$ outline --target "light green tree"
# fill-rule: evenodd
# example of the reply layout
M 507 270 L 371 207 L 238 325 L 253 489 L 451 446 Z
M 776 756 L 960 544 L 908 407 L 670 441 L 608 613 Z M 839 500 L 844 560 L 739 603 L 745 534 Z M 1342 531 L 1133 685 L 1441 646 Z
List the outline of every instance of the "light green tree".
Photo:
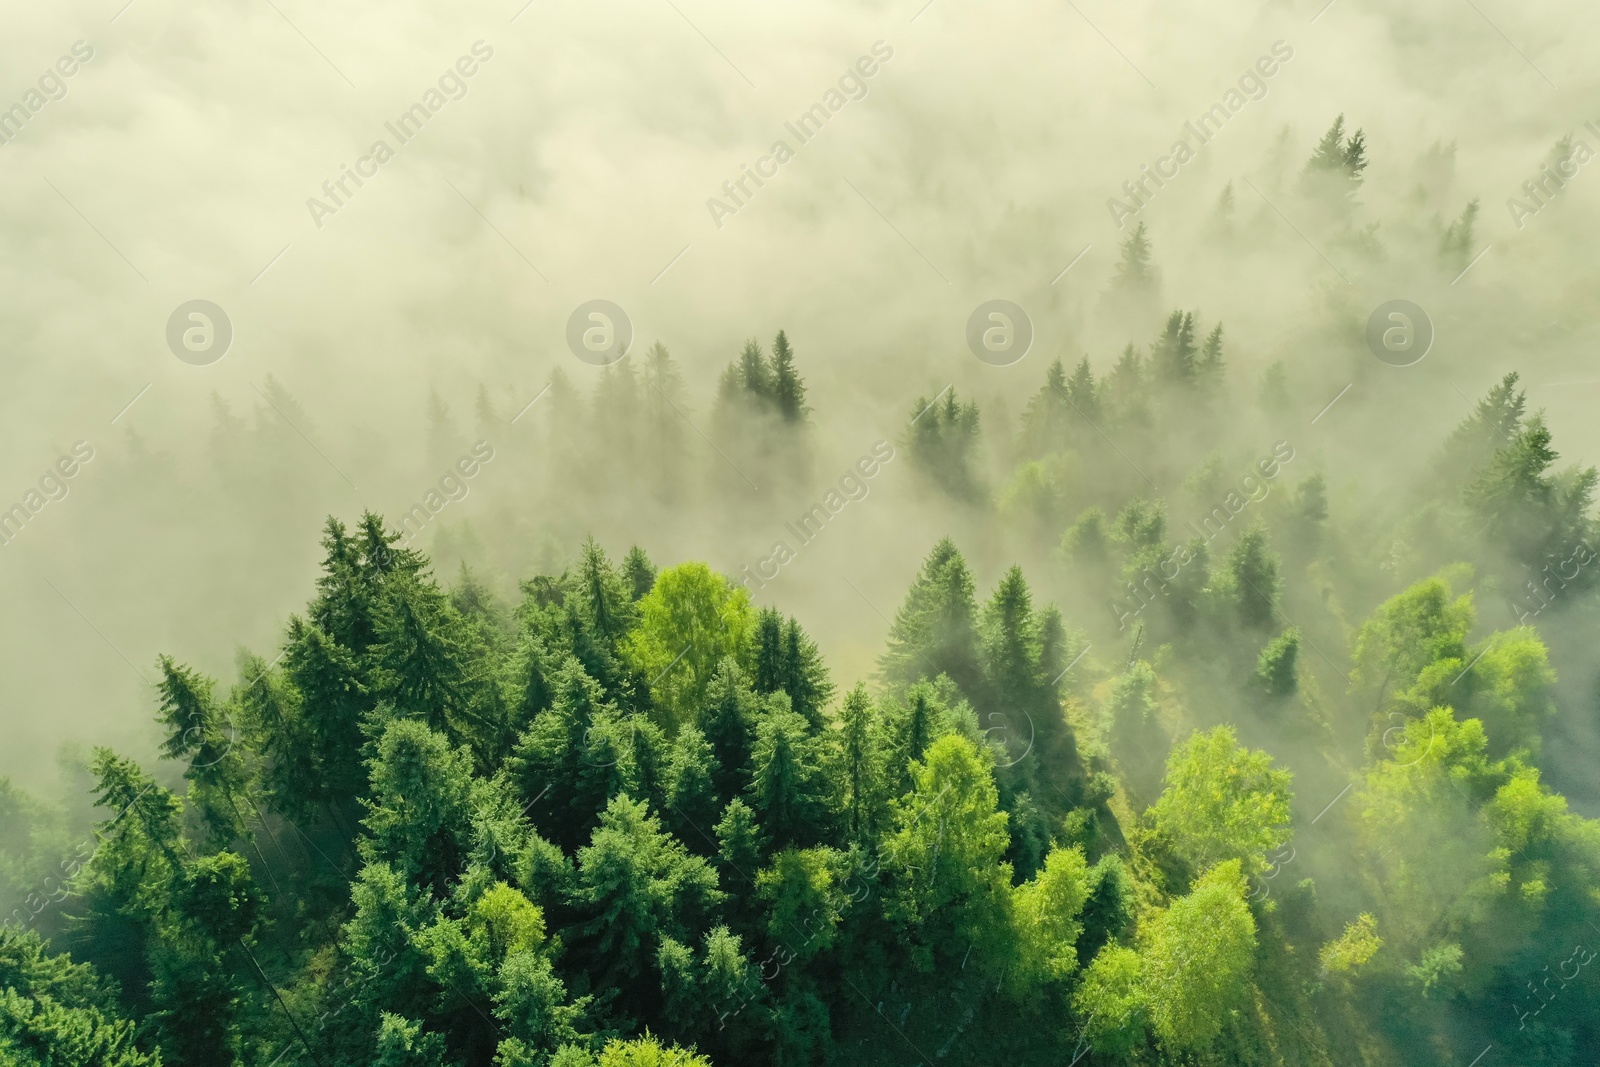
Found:
M 1229 859 L 1239 861 L 1246 872 L 1263 869 L 1265 855 L 1281 846 L 1289 837 L 1290 773 L 1273 767 L 1269 754 L 1240 746 L 1231 727 L 1221 725 L 1208 732 L 1194 734 L 1169 756 L 1163 794 L 1149 812 L 1155 828 L 1170 841 L 1175 852 L 1198 870 Z

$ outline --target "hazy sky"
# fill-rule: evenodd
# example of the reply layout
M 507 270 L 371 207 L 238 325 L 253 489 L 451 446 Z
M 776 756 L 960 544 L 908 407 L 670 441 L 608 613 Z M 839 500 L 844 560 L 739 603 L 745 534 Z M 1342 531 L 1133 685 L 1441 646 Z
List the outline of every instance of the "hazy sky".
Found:
M 160 0 L 111 0 L 8 12 L 0 39 L 0 109 L 17 104 L 0 174 L 0 309 L 8 387 L 0 392 L 0 509 L 20 501 L 81 440 L 95 453 L 0 555 L 0 712 L 7 724 L 0 771 L 35 781 L 60 740 L 147 744 L 150 695 L 137 676 L 164 650 L 226 674 L 236 643 L 273 655 L 283 619 L 310 595 L 321 514 L 401 509 L 437 477 L 422 453 L 427 390 L 435 387 L 465 417 L 480 381 L 514 412 L 562 367 L 586 390 L 598 374 L 566 351 L 565 320 L 581 301 L 606 298 L 627 309 L 640 347 L 659 338 L 683 365 L 702 415 L 716 374 L 746 337 L 788 329 L 809 378 L 822 441 L 818 483 L 898 427 L 916 393 L 949 385 L 1017 407 L 1056 354 L 1108 364 L 1126 340 L 1094 315 L 1124 237 L 1106 203 L 1247 76 L 1245 103 L 1144 207 L 1168 301 L 1226 321 L 1238 375 L 1283 358 L 1307 387 L 1309 420 L 1363 359 L 1358 330 L 1373 305 L 1400 295 L 1423 302 L 1439 327 L 1435 349 L 1410 377 L 1370 378 L 1315 428 L 1326 454 L 1359 454 L 1367 425 L 1405 430 L 1427 451 L 1499 374 L 1518 368 L 1569 459 L 1597 460 L 1593 245 L 1600 170 L 1582 166 L 1558 201 L 1517 223 L 1506 203 L 1567 133 L 1597 149 L 1593 50 L 1600 9 L 1571 0 L 1531 8 L 1492 0 L 1173 4 L 924 2 L 739 4 L 667 0 L 332 7 L 295 0 L 234 0 L 201 8 Z M 1449 216 L 1478 196 L 1480 260 L 1455 284 L 1302 235 L 1285 185 L 1338 113 L 1369 140 L 1362 218 L 1399 246 L 1429 145 L 1456 144 Z M 300 401 L 318 444 L 297 442 L 308 488 L 263 483 L 298 535 L 222 541 L 216 500 L 113 485 L 133 449 L 162 452 L 175 472 L 205 464 L 216 393 L 242 415 L 257 407 L 269 373 Z M 857 530 L 828 549 L 873 575 L 869 592 L 889 612 L 937 529 L 894 543 L 895 511 L 862 507 Z M 1038 332 L 1032 353 L 1014 368 L 988 368 L 967 353 L 962 332 L 975 305 L 1000 296 L 1026 307 Z M 221 305 L 234 329 L 228 355 L 205 367 L 179 361 L 166 343 L 168 316 L 194 298 Z M 1218 261 L 1204 252 L 1210 209 L 1231 179 L 1240 220 L 1272 229 L 1275 253 Z M 849 668 L 865 669 L 884 624 L 843 600 L 818 620 Z M 1351 355 L 1296 348 L 1309 323 L 1352 322 Z M 730 568 L 745 549 L 687 520 L 680 543 Z M 777 169 L 728 213 L 707 206 L 748 168 Z M 821 103 L 828 121 L 804 143 L 786 125 Z M 405 141 L 386 125 L 437 102 Z M 323 191 L 348 168 L 367 171 L 334 199 Z M 483 477 L 476 507 L 516 486 Z M 1278 48 L 1270 78 L 1247 75 Z

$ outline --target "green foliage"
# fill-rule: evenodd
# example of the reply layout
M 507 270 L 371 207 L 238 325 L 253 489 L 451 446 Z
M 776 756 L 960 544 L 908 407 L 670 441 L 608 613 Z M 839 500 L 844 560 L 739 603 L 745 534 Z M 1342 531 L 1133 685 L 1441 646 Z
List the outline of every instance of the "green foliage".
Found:
M 0 927 L 0 1062 L 75 1067 L 160 1067 L 161 1056 L 144 1053 L 135 1044 L 135 1023 L 119 1014 L 116 997 L 90 966 L 74 963 L 65 955 L 50 956 L 37 934 Z
M 664 1048 L 656 1038 L 647 1036 L 627 1041 L 615 1040 L 609 1042 L 600 1054 L 597 1067 L 711 1067 L 710 1060 L 675 1045 Z
M 1266 528 L 1257 522 L 1244 532 L 1228 554 L 1228 570 L 1233 584 L 1235 601 L 1240 621 L 1248 627 L 1263 628 L 1272 625 L 1281 588 L 1279 557 L 1268 546 Z
M 1366 964 L 1382 946 L 1383 941 L 1377 932 L 1376 918 L 1371 913 L 1363 913 L 1347 925 L 1340 937 L 1323 945 L 1318 954 L 1319 963 L 1325 972 L 1345 974 L 1356 972 Z
M 1079 917 L 1090 895 L 1091 883 L 1088 866 L 1081 849 L 1051 849 L 1039 874 L 1014 891 L 1014 915 L 1020 952 L 1018 979 L 1031 983 L 1047 980 L 1065 980 L 1078 968 L 1077 942 L 1082 931 Z
M 1223 1030 L 1229 1013 L 1243 1004 L 1256 946 L 1256 923 L 1244 898 L 1245 884 L 1239 863 L 1232 859 L 1211 869 L 1196 882 L 1191 892 L 1154 917 L 1142 935 L 1140 949 L 1142 981 L 1152 1027 L 1159 1040 L 1173 1051 L 1206 1049 Z
M 884 848 L 893 888 L 886 910 L 907 936 L 915 963 L 922 969 L 932 968 L 936 954 L 953 952 L 956 945 L 980 943 L 992 963 L 1009 906 L 1010 866 L 1001 861 L 1008 843 L 1007 815 L 998 809 L 998 795 L 990 768 L 972 741 L 948 734 L 930 744 L 924 760 L 912 766 L 913 790 L 892 806 L 892 828 Z
M 1273 697 L 1286 697 L 1294 694 L 1298 686 L 1296 669 L 1301 636 L 1298 628 L 1290 627 L 1265 646 L 1258 657 L 1253 680 Z
M 1149 1007 L 1143 975 L 1143 962 L 1139 952 L 1112 942 L 1107 945 L 1095 956 L 1073 996 L 1073 1009 L 1084 1022 L 1084 1035 L 1092 1044 L 1095 1051 L 1112 1056 L 1128 1053 L 1141 1043 L 1147 1026 Z
M 1340 114 L 1320 140 L 1302 175 L 1302 188 L 1309 193 L 1343 205 L 1353 200 L 1361 184 L 1366 165 L 1364 132 L 1359 130 L 1347 137 L 1344 114 Z
M 908 431 L 973 513 L 1011 522 L 973 561 L 996 580 L 985 600 L 953 540 L 934 546 L 897 612 L 880 665 L 884 691 L 834 684 L 799 619 L 764 608 L 702 563 L 657 569 L 637 548 L 617 565 L 590 539 L 563 570 L 530 577 L 513 612 L 467 569 L 446 589 L 376 516 L 326 527 L 315 600 L 286 626 L 281 657 L 244 655 L 231 688 L 162 656 L 157 741 L 177 766 L 158 776 L 103 750 L 91 766 L 101 821 L 72 854 L 75 819 L 0 787 L 0 896 L 59 895 L 59 909 L 13 912 L 55 940 L 0 930 L 0 1063 L 263 1064 L 279 1053 L 332 1067 L 408 1064 L 591 1067 L 606 1063 L 885 1062 L 1066 1064 L 1410 1062 L 1458 1049 L 1461 1018 L 1525 1017 L 1503 1034 L 1507 1055 L 1532 1067 L 1565 1067 L 1600 1034 L 1600 1014 L 1565 960 L 1599 920 L 1600 831 L 1549 784 L 1571 782 L 1574 734 L 1554 668 L 1587 631 L 1519 628 L 1477 636 L 1474 601 L 1591 533 L 1585 472 L 1557 470 L 1554 449 L 1509 376 L 1480 403 L 1418 493 L 1417 513 L 1392 522 L 1343 492 L 1334 517 L 1320 472 L 1256 499 L 1230 550 L 1184 532 L 1124 463 L 1204 504 L 1233 485 L 1233 438 L 1193 433 L 1173 413 L 1222 386 L 1224 334 L 1182 311 L 1106 375 L 1053 362 L 1023 417 L 1010 483 L 1029 486 L 1032 527 L 982 495 L 974 405 L 940 395 Z M 808 416 L 786 335 L 768 358 L 753 344 L 732 372 L 737 412 L 785 432 Z M 617 474 L 648 437 L 668 449 L 683 420 L 622 367 L 606 374 L 596 409 L 634 423 L 618 456 L 584 469 Z M 1120 574 L 1158 591 L 1129 633 L 1092 605 Z M 1314 781 L 1316 825 L 1289 853 L 1290 766 Z M 1544 586 L 1581 624 L 1589 582 L 1570 568 Z M 664 353 L 646 358 L 646 381 L 684 400 Z M 1339 132 L 1340 174 L 1360 176 L 1361 143 Z M 1562 968 L 1564 994 L 1539 1007 L 1523 996 Z M 1366 763 L 1325 809 L 1366 731 Z M 1334 682 L 1348 634 L 1355 648 L 1349 690 Z M 1031 586 L 1010 558 L 1042 560 L 1061 543 Z M 1395 594 L 1393 578 L 1446 569 Z M 1068 615 L 1044 602 L 1064 588 Z M 1377 602 L 1364 624 L 1344 613 Z
M 1418 583 L 1385 602 L 1371 620 L 1361 627 L 1354 656 L 1357 667 L 1356 681 L 1375 677 L 1382 685 L 1392 681 L 1405 685 L 1422 673 L 1429 665 L 1443 660 L 1463 661 L 1465 653 L 1464 639 L 1475 618 L 1470 594 L 1452 600 L 1451 587 L 1440 577 Z
M 1406 968 L 1406 976 L 1419 986 L 1424 996 L 1445 996 L 1463 968 L 1461 962 L 1463 954 L 1461 946 L 1454 943 L 1443 943 L 1424 952 L 1418 964 Z
M 833 687 L 816 645 L 804 632 L 793 617 L 786 620 L 774 609 L 762 609 L 757 618 L 754 640 L 755 647 L 752 683 L 756 693 L 767 694 L 782 691 L 788 695 L 793 710 L 805 718 L 811 729 L 816 730 L 822 727 L 822 708 L 832 696 Z
M 1148 663 L 1139 660 L 1126 673 L 1113 679 L 1106 709 L 1107 731 L 1111 753 L 1121 765 L 1130 790 L 1142 799 L 1155 796 L 1167 748 L 1167 739 L 1157 718 L 1156 675 Z
M 1155 829 L 1171 841 L 1174 851 L 1198 870 L 1232 860 L 1248 872 L 1264 868 L 1264 856 L 1287 841 L 1290 818 L 1289 772 L 1273 769 L 1270 755 L 1240 746 L 1232 729 L 1223 725 L 1205 733 L 1197 733 L 1174 749 L 1167 762 L 1166 788 L 1149 813 Z
M 675 723 L 692 722 L 725 658 L 745 666 L 749 637 L 755 620 L 746 588 L 735 586 L 703 564 L 689 563 L 662 570 L 650 592 L 637 602 L 638 623 L 622 643 L 624 654 L 635 670 L 648 679 L 654 699 Z
M 609 801 L 589 844 L 578 851 L 575 899 L 588 917 L 582 929 L 614 979 L 632 981 L 643 975 L 654 940 L 663 933 L 684 941 L 703 926 L 722 897 L 716 872 L 702 858 L 689 854 L 642 805 L 621 794 Z
M 934 487 L 959 501 L 973 502 L 983 499 L 987 492 L 981 470 L 979 448 L 981 440 L 979 410 L 974 402 L 961 403 L 954 388 L 950 387 L 940 396 L 919 396 L 912 407 L 914 417 L 909 426 L 905 443 L 911 465 Z

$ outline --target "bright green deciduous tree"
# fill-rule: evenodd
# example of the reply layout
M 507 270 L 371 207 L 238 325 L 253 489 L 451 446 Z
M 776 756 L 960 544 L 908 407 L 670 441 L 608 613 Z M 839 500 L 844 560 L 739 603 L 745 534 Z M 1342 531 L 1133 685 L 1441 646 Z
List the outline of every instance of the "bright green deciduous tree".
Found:
M 661 571 L 650 592 L 637 602 L 638 624 L 621 643 L 625 657 L 650 684 L 656 701 L 676 723 L 694 722 L 721 662 L 728 657 L 747 667 L 749 641 L 755 620 L 747 589 L 734 585 L 702 563 L 687 563 Z
M 1195 734 L 1174 749 L 1168 761 L 1165 790 L 1149 813 L 1155 826 L 1172 844 L 1174 851 L 1198 870 L 1226 860 L 1237 860 L 1247 872 L 1262 869 L 1264 856 L 1287 841 L 1290 818 L 1289 772 L 1273 768 L 1269 754 L 1240 746 L 1231 727 L 1219 726 L 1208 732 Z
M 1227 1014 L 1243 1004 L 1250 978 L 1256 944 L 1256 922 L 1245 900 L 1246 884 L 1238 861 L 1229 860 L 1204 873 L 1187 896 L 1181 897 L 1149 923 L 1141 938 L 1140 952 L 1145 998 L 1153 1027 L 1161 1042 L 1174 1051 L 1198 1051 L 1208 1047 L 1224 1027 Z
M 1009 843 L 1006 813 L 998 810 L 998 794 L 990 766 L 974 743 L 953 733 L 931 743 L 922 762 L 913 766 L 914 789 L 893 805 L 892 828 L 883 848 L 893 885 L 886 910 L 904 932 L 914 962 L 923 969 L 932 968 L 936 954 L 962 953 L 960 946 L 979 945 L 976 964 L 1000 964 L 1010 902 L 1011 867 L 1001 860 Z
M 1078 919 L 1091 892 L 1089 869 L 1081 849 L 1056 847 L 1048 853 L 1043 868 L 1028 882 L 1014 889 L 1013 917 L 1021 956 L 1016 980 L 1030 985 L 1045 980 L 1063 980 L 1078 968 L 1077 941 L 1083 929 Z

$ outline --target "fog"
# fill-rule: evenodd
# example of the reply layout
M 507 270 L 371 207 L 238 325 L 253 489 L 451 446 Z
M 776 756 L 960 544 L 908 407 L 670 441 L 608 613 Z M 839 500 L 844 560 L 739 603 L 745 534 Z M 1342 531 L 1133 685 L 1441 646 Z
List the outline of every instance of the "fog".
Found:
M 1148 345 L 1173 307 L 1226 325 L 1229 395 L 1253 396 L 1268 364 L 1285 364 L 1294 415 L 1276 421 L 1224 407 L 1211 426 L 1152 428 L 1165 440 L 1208 431 L 1240 462 L 1292 441 L 1296 476 L 1326 471 L 1335 508 L 1353 514 L 1406 493 L 1448 433 L 1501 375 L 1516 369 L 1567 462 L 1596 462 L 1595 197 L 1586 165 L 1536 213 L 1508 207 L 1566 135 L 1595 148 L 1591 50 L 1600 10 L 1568 0 L 1539 8 L 1429 0 L 1398 9 L 1357 1 L 1192 5 L 880 3 L 755 6 L 705 2 L 320 6 L 293 0 L 209 5 L 114 0 L 8 13 L 0 107 L 21 101 L 26 118 L 2 150 L 0 304 L 9 385 L 0 395 L 0 509 L 22 501 L 68 455 L 78 469 L 0 551 L 0 705 L 6 726 L 0 773 L 49 791 L 61 745 L 109 744 L 145 758 L 154 750 L 152 666 L 161 652 L 230 678 L 239 646 L 272 658 L 287 620 L 311 595 L 323 518 L 376 510 L 396 521 L 481 439 L 495 454 L 417 538 L 447 579 L 465 559 L 510 598 L 517 579 L 567 564 L 590 532 L 615 556 L 640 543 L 660 565 L 698 557 L 731 575 L 754 563 L 878 441 L 898 449 L 824 531 L 753 596 L 801 617 L 844 685 L 869 676 L 894 610 L 927 549 L 948 532 L 964 547 L 985 591 L 1016 561 L 1076 627 L 1105 627 L 1107 608 L 1049 571 L 1049 547 L 941 498 L 913 476 L 900 443 L 918 401 L 948 389 L 979 404 L 995 490 L 1004 484 L 1017 419 L 1054 357 L 1108 371 L 1125 344 Z M 606 455 L 625 427 L 591 427 L 577 409 L 603 379 L 564 340 L 572 309 L 595 298 L 620 304 L 633 324 L 632 365 L 659 340 L 684 375 L 685 484 L 665 495 Z M 711 419 L 717 377 L 751 336 L 768 346 L 780 328 L 794 345 L 812 411 L 803 464 L 716 450 Z M 1369 167 L 1348 226 L 1315 217 L 1294 194 L 1298 173 L 1339 114 L 1365 134 Z M 1374 361 L 1361 335 L 1372 308 L 1399 297 L 1424 306 L 1438 333 L 1426 360 L 1403 369 Z M 969 314 L 990 298 L 1022 305 L 1036 332 L 1026 357 L 1002 368 L 975 360 L 964 339 Z M 1107 206 L 1230 91 L 1244 103 L 1133 215 Z M 226 356 L 203 366 L 178 360 L 166 341 L 173 309 L 198 298 L 220 305 L 234 330 Z M 1107 301 L 1121 243 L 1144 222 L 1161 276 L 1152 316 Z M 1458 275 L 1435 263 L 1437 230 L 1480 200 L 1472 263 Z M 1095 469 L 1084 480 L 1130 495 L 1145 478 L 1173 499 L 1188 470 L 1175 456 L 1165 470 Z M 429 118 L 403 142 L 388 127 L 420 101 Z M 828 118 L 803 142 L 787 126 L 821 102 Z M 784 142 L 775 175 L 727 193 Z M 1215 205 L 1231 182 L 1233 236 L 1219 236 Z M 363 166 L 372 173 L 333 196 L 324 186 Z M 230 439 L 214 398 L 243 425 Z M 497 418 L 475 414 L 481 386 Z M 1586 808 L 1583 782 L 1559 781 Z M 1354 625 L 1373 605 L 1344 605 Z M 429 418 L 434 393 L 451 419 Z

